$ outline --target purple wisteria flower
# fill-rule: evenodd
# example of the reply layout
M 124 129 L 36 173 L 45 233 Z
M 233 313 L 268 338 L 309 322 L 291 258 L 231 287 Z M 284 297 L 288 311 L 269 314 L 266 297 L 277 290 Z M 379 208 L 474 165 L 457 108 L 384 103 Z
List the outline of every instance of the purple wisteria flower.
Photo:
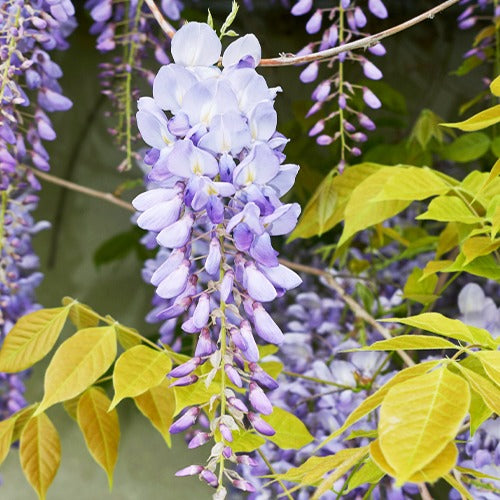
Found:
M 270 89 L 255 69 L 261 58 L 260 44 L 254 35 L 247 35 L 232 42 L 222 54 L 222 68 L 218 68 L 222 47 L 219 38 L 207 24 L 189 22 L 175 34 L 171 47 L 174 63 L 162 67 L 153 81 L 153 98 L 143 97 L 138 102 L 137 123 L 143 139 L 151 148 L 144 160 L 152 166 L 148 176 L 150 189 L 136 197 L 133 204 L 140 213 L 136 224 L 149 232 L 147 242 L 161 246 L 157 258 L 147 264 L 145 274 L 156 287 L 156 308 L 149 317 L 167 321 L 162 328 L 162 339 L 172 340 L 175 319 L 183 315 L 182 331 L 198 335 L 194 360 L 175 369 L 171 376 L 178 379 L 174 384 L 190 385 L 199 379 L 191 373 L 210 359 L 212 378 L 218 372 L 225 374 L 228 383 L 248 391 L 248 406 L 229 388 L 215 398 L 221 408 L 205 435 L 192 436 L 190 447 L 201 445 L 211 436 L 216 442 L 206 468 L 195 467 L 188 469 L 221 493 L 225 490 L 213 474 L 218 464 L 224 472 L 223 460 L 246 460 L 231 450 L 234 431 L 250 426 L 266 436 L 275 432 L 260 416 L 271 413 L 272 408 L 264 390 L 277 387 L 275 381 L 260 368 L 257 342 L 282 344 L 283 334 L 263 305 L 302 283 L 298 275 L 279 263 L 270 237 L 287 234 L 295 227 L 301 208 L 296 204 L 283 204 L 279 199 L 292 188 L 299 166 L 285 163 L 283 150 L 288 140 L 276 131 L 277 121 L 274 100 L 279 88 Z M 191 427 L 198 418 L 200 407 L 191 407 L 172 425 L 171 432 L 181 432 Z M 225 475 L 233 485 L 247 491 L 249 486 L 234 470 Z
M 38 198 L 34 193 L 41 188 L 36 178 L 26 167 L 33 166 L 42 170 L 49 170 L 49 156 L 42 141 L 52 141 L 57 137 L 48 114 L 54 111 L 65 111 L 73 105 L 63 94 L 58 80 L 62 75 L 61 69 L 51 58 L 50 53 L 54 50 L 63 50 L 68 47 L 67 38 L 76 25 L 73 15 L 74 9 L 71 0 L 0 0 L 0 194 L 1 198 L 0 229 L 0 340 L 4 338 L 20 317 L 38 308 L 34 294 L 44 275 L 38 272 L 39 260 L 32 250 L 31 237 L 49 224 L 35 223 L 31 215 L 38 203 Z M 25 406 L 23 380 L 27 373 L 15 374 L 0 373 L 0 421 Z
M 316 142 L 320 145 L 326 146 L 338 141 L 341 145 L 341 160 L 339 164 L 340 171 L 344 168 L 347 151 L 355 157 L 361 154 L 360 144 L 367 140 L 366 134 L 358 130 L 372 131 L 375 127 L 374 122 L 360 109 L 353 103 L 357 94 L 361 96 L 367 108 L 378 109 L 383 105 L 374 92 L 365 85 L 357 84 L 347 81 L 345 77 L 345 63 L 350 61 L 360 65 L 365 77 L 370 80 L 380 80 L 383 76 L 379 68 L 363 54 L 348 51 L 326 60 L 328 68 L 335 68 L 335 72 L 320 82 L 312 93 L 313 105 L 307 113 L 307 117 L 315 115 L 322 111 L 324 116 L 318 119 L 309 131 L 309 135 L 316 138 Z M 315 8 L 315 0 L 300 0 L 293 5 L 291 12 L 294 16 L 309 15 L 309 19 L 306 24 L 306 31 L 312 35 L 322 32 L 321 40 L 308 44 L 297 55 L 304 55 L 342 45 L 368 35 L 364 30 L 367 23 L 366 11 L 378 19 L 388 18 L 388 12 L 382 0 L 337 0 L 334 6 L 323 7 L 323 3 Z M 307 65 L 300 74 L 300 80 L 304 83 L 312 83 L 318 79 L 320 62 L 314 61 Z M 368 55 L 379 56 L 385 55 L 385 48 L 379 43 L 368 48 Z

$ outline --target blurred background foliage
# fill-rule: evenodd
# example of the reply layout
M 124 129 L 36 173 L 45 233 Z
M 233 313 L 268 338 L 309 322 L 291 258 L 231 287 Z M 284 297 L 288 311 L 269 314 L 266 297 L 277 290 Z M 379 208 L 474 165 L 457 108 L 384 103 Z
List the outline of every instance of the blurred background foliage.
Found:
M 141 280 L 141 261 L 145 256 L 137 244 L 140 235 L 131 230 L 130 213 L 116 206 L 44 183 L 37 219 L 50 221 L 54 228 L 37 236 L 35 244 L 46 277 L 38 291 L 38 300 L 45 307 L 57 306 L 64 295 L 75 297 L 104 314 L 110 314 L 124 324 L 138 329 L 144 334 L 155 335 L 155 326 L 146 324 L 143 319 L 149 310 L 153 289 Z M 362 160 L 391 164 L 398 163 L 427 164 L 430 160 L 427 142 L 435 140 L 436 115 L 447 121 L 458 121 L 460 106 L 471 99 L 482 87 L 485 68 L 479 68 L 460 78 L 454 72 L 462 63 L 462 55 L 471 45 L 475 30 L 462 32 L 456 26 L 457 9 L 450 9 L 434 19 L 386 40 L 387 56 L 376 61 L 385 75 L 382 82 L 370 83 L 384 104 L 383 109 L 370 114 L 378 126 L 365 145 Z M 49 495 L 52 500 L 85 500 L 91 498 L 130 499 L 209 498 L 210 491 L 196 479 L 175 479 L 172 474 L 181 467 L 196 462 L 196 454 L 174 438 L 172 450 L 167 449 L 154 429 L 126 403 L 120 412 L 122 439 L 113 492 L 106 495 L 106 478 L 87 452 L 78 428 L 61 409 L 53 410 L 57 427 L 61 430 L 63 461 Z M 123 158 L 107 131 L 110 121 L 103 116 L 109 105 L 100 94 L 97 65 L 104 59 L 95 50 L 95 39 L 88 33 L 90 21 L 82 2 L 77 2 L 79 26 L 71 38 L 71 49 L 57 56 L 65 74 L 61 85 L 74 103 L 73 110 L 53 118 L 59 139 L 48 148 L 52 159 L 52 174 L 103 191 L 112 192 L 143 177 L 140 168 L 119 174 L 117 167 Z M 261 69 L 269 84 L 284 88 L 277 100 L 279 130 L 292 139 L 287 148 L 288 161 L 302 165 L 292 196 L 304 206 L 325 174 L 334 167 L 338 157 L 335 147 L 319 147 L 307 134 L 315 119 L 304 120 L 314 85 L 303 85 L 298 79 L 300 68 Z M 309 41 L 303 27 L 304 19 L 292 17 L 278 2 L 254 1 L 255 9 L 249 13 L 243 6 L 234 28 L 241 34 L 254 32 L 262 43 L 264 57 L 273 57 L 282 52 L 296 52 Z M 3 485 L 0 490 L 0 497 L 12 500 L 32 499 L 35 495 L 23 478 L 16 454 L 10 454 L 2 469 Z M 435 1 L 409 1 L 388 0 L 389 20 L 372 22 L 367 29 L 371 34 L 399 23 L 435 5 Z M 218 27 L 230 9 L 230 0 L 206 2 L 198 1 L 185 11 L 185 18 L 204 21 L 209 6 Z M 41 399 L 44 363 L 36 366 L 28 383 L 27 399 L 32 402 Z M 492 168 L 486 155 L 481 160 L 484 164 L 459 164 L 454 173 L 460 180 L 473 168 Z M 338 236 L 336 231 L 323 236 L 321 243 L 332 244 Z M 355 73 L 347 76 L 353 81 L 363 76 Z M 129 201 L 134 192 L 124 192 L 123 197 Z M 413 131 L 413 139 L 405 141 Z

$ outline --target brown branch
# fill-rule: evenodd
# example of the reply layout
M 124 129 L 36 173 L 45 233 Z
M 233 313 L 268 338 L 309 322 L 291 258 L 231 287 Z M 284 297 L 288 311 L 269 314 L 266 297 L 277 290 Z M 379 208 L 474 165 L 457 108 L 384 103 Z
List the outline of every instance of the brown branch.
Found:
M 302 56 L 287 55 L 283 55 L 277 58 L 263 59 L 260 62 L 260 66 L 282 66 L 293 65 L 328 59 L 341 53 L 358 49 L 367 48 L 377 44 L 383 39 L 392 36 L 428 19 L 433 19 L 435 15 L 456 4 L 460 0 L 446 0 L 446 1 L 411 19 L 403 23 L 376 34 L 333 48 Z
M 161 28 L 170 39 L 172 39 L 176 32 L 175 28 L 166 20 L 153 0 L 145 0 L 145 2 L 148 6 L 153 16 L 158 23 Z
M 136 212 L 131 204 L 117 197 L 110 193 L 100 191 L 77 184 L 38 170 L 32 169 L 30 170 L 38 177 L 46 181 L 77 192 L 106 201 L 126 209 L 132 212 Z

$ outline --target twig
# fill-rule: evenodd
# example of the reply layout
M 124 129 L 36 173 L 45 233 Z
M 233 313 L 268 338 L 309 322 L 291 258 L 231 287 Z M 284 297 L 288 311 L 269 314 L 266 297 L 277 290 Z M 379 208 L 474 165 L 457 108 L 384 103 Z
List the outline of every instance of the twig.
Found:
M 166 20 L 153 0 L 145 0 L 145 2 L 148 6 L 155 19 L 158 23 L 161 28 L 170 39 L 172 39 L 176 32 L 175 28 Z
M 418 487 L 422 500 L 433 500 L 433 498 L 430 493 L 425 483 L 418 483 Z
M 271 463 L 270 462 L 261 450 L 262 449 L 257 449 L 257 451 L 261 458 L 265 463 L 269 469 L 271 473 L 271 474 L 276 475 L 276 473 Z M 288 496 L 289 500 L 293 500 L 293 498 L 284 484 L 281 480 L 277 478 L 277 481 L 282 488 L 284 492 L 283 495 Z
M 448 0 L 403 23 L 376 34 L 336 47 L 314 53 L 301 56 L 285 55 L 275 58 L 260 60 L 260 66 L 282 66 L 293 65 L 312 62 L 330 58 L 344 52 L 370 47 L 380 42 L 381 40 L 396 34 L 424 21 L 428 19 L 433 19 L 436 14 L 445 10 L 458 2 L 460 0 Z
M 135 210 L 131 204 L 117 197 L 110 193 L 100 191 L 77 184 L 38 170 L 32 169 L 30 170 L 38 177 L 46 181 L 83 194 L 106 201 L 126 209 L 131 212 L 135 212 Z

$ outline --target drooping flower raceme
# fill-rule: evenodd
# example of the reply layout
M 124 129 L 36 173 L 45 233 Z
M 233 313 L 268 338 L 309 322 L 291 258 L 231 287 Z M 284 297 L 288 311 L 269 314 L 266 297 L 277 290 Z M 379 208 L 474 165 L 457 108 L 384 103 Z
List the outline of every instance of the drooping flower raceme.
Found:
M 229 44 L 222 57 L 222 69 L 216 66 L 221 56 L 221 42 L 212 28 L 205 24 L 192 22 L 181 28 L 172 40 L 173 64 L 161 67 L 154 81 L 152 98 L 146 97 L 139 99 L 137 121 L 142 137 L 151 148 L 145 159 L 152 167 L 147 179 L 157 186 L 139 195 L 132 203 L 141 214 L 136 221 L 139 226 L 155 234 L 165 260 L 151 274 L 151 281 L 162 301 L 156 311 L 157 319 L 172 319 L 187 313 L 181 327 L 186 333 L 198 335 L 195 358 L 171 371 L 176 385 L 187 385 L 198 382 L 194 370 L 209 359 L 212 366 L 207 383 L 218 373 L 224 374 L 222 388 L 213 402 L 219 405 L 218 415 L 211 423 L 209 432 L 194 441 L 191 447 L 199 446 L 212 437 L 217 441 L 207 466 L 193 466 L 181 471 L 178 475 L 197 474 L 223 496 L 224 460 L 243 461 L 248 459 L 231 452 L 234 431 L 249 425 L 262 434 L 273 434 L 274 430 L 259 415 L 271 413 L 272 408 L 264 390 L 277 388 L 276 382 L 260 368 L 257 339 L 266 343 L 281 344 L 283 333 L 263 306 L 302 282 L 298 275 L 278 262 L 278 253 L 272 248 L 271 237 L 286 234 L 295 227 L 300 210 L 298 204 L 283 204 L 279 199 L 292 188 L 299 166 L 284 163 L 283 147 L 288 140 L 276 131 L 277 117 L 273 104 L 278 89 L 270 89 L 255 69 L 260 60 L 261 49 L 255 35 L 247 35 Z M 171 432 L 183 432 L 195 423 L 202 409 L 192 406 L 172 425 Z M 252 488 L 233 471 L 225 472 L 231 483 L 241 489 Z M 251 409 L 227 387 L 229 383 L 246 390 Z M 219 476 L 214 475 L 219 464 Z
M 35 176 L 21 165 L 33 166 L 42 170 L 49 170 L 49 156 L 42 142 L 55 140 L 56 135 L 47 112 L 68 110 L 72 104 L 62 93 L 58 80 L 62 75 L 60 67 L 51 59 L 50 52 L 55 49 L 62 50 L 68 47 L 66 39 L 75 27 L 74 10 L 71 0 L 38 0 L 34 1 L 14 0 L 0 0 L 0 247 L 0 340 L 5 336 L 20 317 L 38 308 L 33 293 L 43 277 L 38 271 L 39 263 L 31 244 L 31 236 L 49 224 L 35 223 L 31 215 L 38 202 L 38 198 L 34 193 L 41 188 Z M 6 418 L 25 405 L 23 381 L 25 374 L 10 374 L 0 373 L 0 420 Z
M 359 64 L 366 78 L 377 81 L 383 77 L 382 72 L 366 55 L 348 51 L 326 60 L 327 66 L 336 70 L 318 84 L 312 94 L 313 104 L 306 116 L 312 116 L 323 110 L 323 115 L 310 130 L 309 135 L 316 137 L 317 144 L 326 146 L 339 141 L 341 153 L 340 170 L 344 167 L 347 152 L 358 157 L 361 153 L 359 145 L 368 139 L 364 131 L 359 130 L 358 126 L 367 131 L 375 130 L 375 124 L 365 113 L 354 104 L 356 94 L 360 95 L 368 108 L 377 109 L 382 106 L 381 102 L 368 85 L 355 84 L 348 81 L 345 74 L 345 63 L 351 61 Z M 306 25 L 306 31 L 312 35 L 322 32 L 321 40 L 309 44 L 297 54 L 302 55 L 335 47 L 368 35 L 363 31 L 368 21 L 365 13 L 369 12 L 378 19 L 388 18 L 388 12 L 382 0 L 370 0 L 366 2 L 358 0 L 336 0 L 333 7 L 316 7 L 314 0 L 299 0 L 292 6 L 291 13 L 297 17 L 313 12 Z M 302 83 L 311 83 L 318 79 L 321 63 L 316 61 L 307 65 L 300 75 Z M 382 57 L 385 53 L 385 48 L 379 43 L 367 49 L 371 55 Z M 326 21 L 328 26 L 323 26 Z

